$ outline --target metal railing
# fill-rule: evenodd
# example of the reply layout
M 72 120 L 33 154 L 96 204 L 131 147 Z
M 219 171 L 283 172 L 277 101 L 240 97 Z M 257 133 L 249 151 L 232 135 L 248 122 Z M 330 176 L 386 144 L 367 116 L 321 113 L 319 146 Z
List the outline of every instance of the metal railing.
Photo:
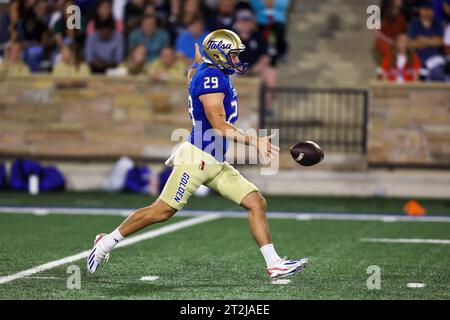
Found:
M 281 147 L 289 147 L 301 141 L 312 140 L 328 151 L 364 154 L 367 152 L 368 94 L 367 90 L 359 89 L 285 88 L 281 87 L 269 88 L 262 86 L 260 97 L 260 128 L 279 129 Z

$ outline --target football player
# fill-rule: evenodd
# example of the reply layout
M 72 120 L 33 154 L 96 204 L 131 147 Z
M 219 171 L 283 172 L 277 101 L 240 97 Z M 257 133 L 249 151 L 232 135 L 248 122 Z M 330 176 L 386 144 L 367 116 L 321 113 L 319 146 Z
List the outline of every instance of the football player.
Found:
M 188 84 L 189 90 L 188 109 L 193 124 L 189 140 L 182 143 L 175 153 L 166 162 L 173 170 L 159 198 L 152 205 L 140 209 L 131 214 L 118 228 L 108 234 L 98 234 L 94 242 L 94 246 L 87 260 L 88 271 L 94 273 L 101 262 L 109 258 L 109 252 L 124 238 L 150 225 L 167 220 L 184 207 L 190 197 L 201 184 L 205 185 L 244 208 L 248 211 L 248 220 L 251 233 L 265 260 L 269 277 L 274 279 L 291 275 L 307 267 L 308 259 L 289 260 L 278 255 L 274 248 L 266 216 L 266 201 L 256 186 L 247 180 L 224 159 L 229 140 L 256 147 L 264 159 L 278 155 L 279 148 L 271 143 L 272 136 L 258 137 L 245 134 L 234 126 L 238 118 L 238 96 L 230 78 L 231 74 L 243 74 L 247 66 L 239 60 L 239 55 L 245 48 L 238 36 L 230 30 L 221 29 L 210 33 L 202 43 L 203 58 L 200 56 L 196 45 L 197 61 L 188 74 Z

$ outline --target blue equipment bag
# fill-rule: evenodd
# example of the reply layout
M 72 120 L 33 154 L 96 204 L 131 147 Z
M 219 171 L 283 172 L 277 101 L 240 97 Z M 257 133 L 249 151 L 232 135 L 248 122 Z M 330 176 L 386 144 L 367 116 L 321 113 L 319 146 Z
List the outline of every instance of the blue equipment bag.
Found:
M 60 170 L 53 166 L 42 168 L 39 181 L 39 187 L 41 191 L 47 191 L 64 190 L 65 188 L 65 181 L 64 177 L 60 171 Z
M 135 166 L 127 172 L 127 173 L 124 185 L 124 190 L 127 191 L 136 192 L 140 193 L 149 191 L 150 183 L 150 169 L 146 166 Z
M 12 163 L 10 183 L 11 189 L 21 191 L 28 191 L 29 187 L 29 183 L 28 182 L 30 175 L 37 175 L 39 178 L 39 191 L 46 191 L 61 190 L 65 188 L 65 180 L 60 170 L 53 166 L 43 167 L 37 162 L 29 159 L 18 159 Z
M 19 159 L 14 161 L 11 168 L 11 174 L 10 183 L 11 189 L 19 191 L 28 191 L 29 185 L 28 187 L 28 182 L 29 176 L 34 174 L 39 175 L 41 170 L 41 166 L 36 162 L 32 160 L 26 159 Z

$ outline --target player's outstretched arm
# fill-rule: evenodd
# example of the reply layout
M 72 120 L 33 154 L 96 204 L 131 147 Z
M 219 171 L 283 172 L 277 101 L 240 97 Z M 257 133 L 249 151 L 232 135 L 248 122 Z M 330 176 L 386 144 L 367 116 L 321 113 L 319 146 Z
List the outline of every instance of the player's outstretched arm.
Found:
M 237 127 L 225 121 L 225 111 L 223 105 L 224 93 L 212 93 L 201 95 L 199 98 L 203 105 L 208 120 L 217 133 L 235 142 L 254 146 L 266 158 L 272 158 L 277 156 L 280 150 L 278 146 L 272 144 L 271 141 L 274 135 L 259 138 L 254 136 L 251 136 L 242 132 Z
M 196 42 L 194 45 L 195 51 L 194 66 L 188 71 L 187 78 L 187 82 L 189 83 L 191 79 L 194 75 L 197 69 L 196 64 L 201 64 L 202 62 L 202 57 L 200 51 L 199 46 Z

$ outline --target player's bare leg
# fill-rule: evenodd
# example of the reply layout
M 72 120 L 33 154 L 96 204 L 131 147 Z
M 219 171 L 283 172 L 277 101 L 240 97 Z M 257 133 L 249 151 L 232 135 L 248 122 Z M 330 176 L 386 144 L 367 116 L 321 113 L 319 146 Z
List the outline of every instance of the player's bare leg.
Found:
M 248 217 L 249 227 L 252 235 L 259 247 L 272 243 L 272 240 L 269 227 L 266 216 L 267 203 L 263 196 L 259 192 L 255 191 L 247 195 L 242 201 L 240 205 L 248 211 Z
M 272 239 L 266 215 L 267 205 L 266 201 L 262 195 L 256 191 L 248 194 L 242 201 L 240 205 L 248 211 L 249 228 L 254 239 L 260 248 L 260 250 L 266 262 L 268 275 L 272 278 L 279 278 L 292 275 L 306 267 L 308 262 L 307 258 L 296 260 L 288 260 L 285 258 L 280 258 L 276 252 L 272 242 Z
M 161 199 L 157 199 L 153 204 L 147 207 L 142 208 L 134 212 L 124 220 L 118 229 L 121 235 L 124 237 L 128 236 L 152 224 L 165 221 L 172 217 L 177 211 L 168 205 L 163 201 Z
M 140 209 L 134 212 L 124 220 L 122 224 L 119 227 L 109 234 L 100 234 L 96 236 L 93 249 L 88 257 L 87 262 L 88 269 L 92 274 L 96 271 L 100 263 L 105 260 L 108 260 L 110 251 L 125 237 L 130 235 L 148 226 L 156 223 L 165 221 L 174 215 L 177 211 L 160 199 L 157 199 L 152 205 Z

